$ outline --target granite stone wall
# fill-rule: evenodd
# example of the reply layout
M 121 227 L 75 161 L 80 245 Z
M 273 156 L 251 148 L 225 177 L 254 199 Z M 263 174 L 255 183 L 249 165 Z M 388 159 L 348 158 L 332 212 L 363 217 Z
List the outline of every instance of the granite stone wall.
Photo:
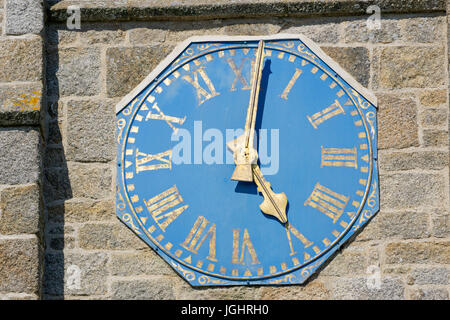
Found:
M 381 11 L 381 29 L 369 30 L 366 25 L 365 7 L 357 1 L 329 1 L 358 4 L 364 12 L 330 8 L 322 14 L 303 10 L 301 15 L 263 13 L 253 16 L 201 14 L 181 19 L 136 15 L 122 7 L 109 11 L 101 6 L 82 12 L 81 29 L 68 30 L 63 13 L 70 2 L 63 1 L 47 8 L 47 20 L 44 27 L 38 0 L 0 0 L 0 15 L 3 19 L 0 49 L 0 298 L 91 299 L 448 299 L 450 291 L 449 154 L 449 100 L 448 9 L 439 1 L 428 1 L 429 8 L 419 1 L 410 1 L 411 8 Z M 303 33 L 319 44 L 321 48 L 362 84 L 374 92 L 379 102 L 378 119 L 381 210 L 365 229 L 303 286 L 266 286 L 193 289 L 160 258 L 115 217 L 115 104 L 130 91 L 180 42 L 193 35 L 266 35 L 280 33 Z M 378 275 L 381 282 L 377 288 L 368 284 Z M 22 15 L 19 3 L 34 9 Z M 32 16 L 20 24 L 18 18 Z M 260 5 L 268 1 L 249 1 Z M 77 1 L 82 8 L 86 2 Z

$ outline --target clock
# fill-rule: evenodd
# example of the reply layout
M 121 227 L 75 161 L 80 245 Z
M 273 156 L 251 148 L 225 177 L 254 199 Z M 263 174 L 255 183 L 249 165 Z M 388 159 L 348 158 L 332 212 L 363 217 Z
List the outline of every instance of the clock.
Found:
M 182 43 L 140 84 L 116 106 L 117 148 L 116 210 L 118 218 L 152 248 L 178 273 L 193 286 L 261 285 L 303 283 L 347 241 L 369 222 L 379 209 L 377 158 L 376 98 L 340 67 L 309 39 L 301 35 L 280 35 L 264 37 L 193 37 Z

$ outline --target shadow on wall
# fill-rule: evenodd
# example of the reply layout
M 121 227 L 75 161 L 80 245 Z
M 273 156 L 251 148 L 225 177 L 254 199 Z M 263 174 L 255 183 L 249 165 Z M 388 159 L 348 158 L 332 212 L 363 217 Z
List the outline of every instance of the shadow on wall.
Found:
M 57 38 L 57 30 L 46 27 L 46 80 L 47 94 L 43 117 L 44 137 L 43 150 L 44 154 L 43 163 L 43 190 L 45 227 L 44 228 L 45 250 L 43 284 L 43 298 L 64 298 L 64 279 L 65 275 L 64 250 L 66 245 L 65 234 L 65 201 L 72 198 L 72 191 L 69 179 L 68 168 L 62 138 L 62 133 L 60 125 L 62 114 L 59 98 L 59 85 L 56 73 L 59 68 L 58 46 L 47 45 L 51 40 Z

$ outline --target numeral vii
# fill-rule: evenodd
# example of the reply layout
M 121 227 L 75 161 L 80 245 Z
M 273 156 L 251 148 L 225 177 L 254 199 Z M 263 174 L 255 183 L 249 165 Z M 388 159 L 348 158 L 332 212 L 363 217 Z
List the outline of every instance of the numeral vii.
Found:
M 217 262 L 216 255 L 216 223 L 211 224 L 207 232 L 205 234 L 204 232 L 210 222 L 203 216 L 199 216 L 195 222 L 192 228 L 184 241 L 181 246 L 192 253 L 197 254 L 199 249 L 208 236 L 209 238 L 209 254 L 206 258 L 211 261 Z

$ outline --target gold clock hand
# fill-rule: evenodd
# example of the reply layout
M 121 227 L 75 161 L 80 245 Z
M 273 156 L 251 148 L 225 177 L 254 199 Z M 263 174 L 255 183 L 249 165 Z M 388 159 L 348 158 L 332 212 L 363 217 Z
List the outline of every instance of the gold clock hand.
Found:
M 245 141 L 240 140 L 240 146 L 239 150 L 235 150 L 240 153 L 238 154 L 234 151 L 234 156 L 239 159 L 236 163 L 236 167 L 231 178 L 232 180 L 243 181 L 253 181 L 253 177 L 251 165 L 252 165 L 249 149 L 253 148 L 255 125 L 260 85 L 264 55 L 264 41 L 260 40 L 258 45 L 256 57 L 256 62 L 252 76 L 252 85 L 244 130 Z
M 269 182 L 267 182 L 262 174 L 258 165 L 252 165 L 252 169 L 254 177 L 255 182 L 258 187 L 258 191 L 262 193 L 264 200 L 260 207 L 261 211 L 265 213 L 273 216 L 277 218 L 283 224 L 287 223 L 286 208 L 288 200 L 284 192 L 279 194 L 274 193 Z

